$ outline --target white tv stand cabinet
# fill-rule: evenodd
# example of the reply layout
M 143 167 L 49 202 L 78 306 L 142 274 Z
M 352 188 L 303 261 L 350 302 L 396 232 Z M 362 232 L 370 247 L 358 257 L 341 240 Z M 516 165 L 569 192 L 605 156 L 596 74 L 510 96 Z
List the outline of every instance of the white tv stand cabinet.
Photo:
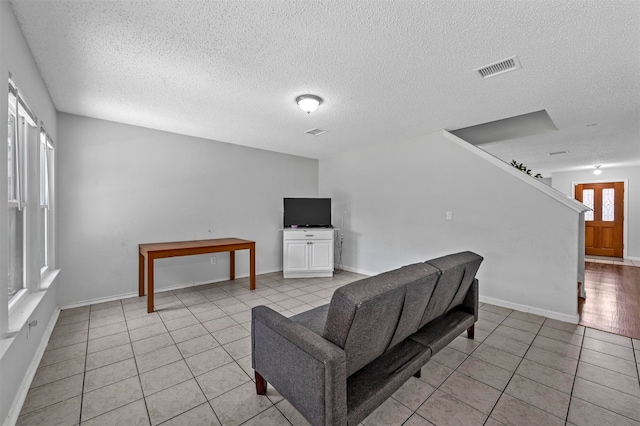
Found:
M 288 228 L 283 230 L 283 278 L 332 277 L 334 269 L 334 228 L 300 228 L 292 229 Z

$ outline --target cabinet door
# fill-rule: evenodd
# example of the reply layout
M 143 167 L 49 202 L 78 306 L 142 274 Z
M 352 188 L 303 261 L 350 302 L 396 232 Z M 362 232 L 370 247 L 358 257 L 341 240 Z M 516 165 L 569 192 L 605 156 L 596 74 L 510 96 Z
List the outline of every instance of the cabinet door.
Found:
M 310 255 L 309 253 L 310 261 L 309 270 L 316 271 L 333 271 L 333 244 L 332 240 L 321 240 L 319 241 L 314 241 L 309 246 Z
M 284 270 L 288 272 L 295 271 L 304 271 L 308 270 L 309 259 L 308 258 L 308 248 L 309 244 L 305 241 L 286 241 L 284 247 Z

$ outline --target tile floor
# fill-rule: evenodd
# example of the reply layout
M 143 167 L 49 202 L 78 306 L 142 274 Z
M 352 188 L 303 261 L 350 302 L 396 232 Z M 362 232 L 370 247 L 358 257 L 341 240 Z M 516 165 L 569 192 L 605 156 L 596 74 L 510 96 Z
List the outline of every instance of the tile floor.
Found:
M 146 298 L 131 298 L 62 311 L 36 374 L 18 420 L 18 425 L 258 425 L 306 425 L 300 414 L 270 386 L 267 396 L 256 396 L 251 367 L 250 326 L 251 307 L 265 303 L 287 316 L 327 303 L 335 288 L 361 277 L 344 271 L 333 278 L 283 280 L 280 273 L 260 275 L 255 292 L 249 292 L 246 278 L 156 294 L 157 313 L 146 314 Z M 640 425 L 640 386 L 638 378 L 640 341 L 491 305 L 482 305 L 474 341 L 459 336 L 422 368 L 422 379 L 412 378 L 364 421 L 363 425 L 578 425 Z

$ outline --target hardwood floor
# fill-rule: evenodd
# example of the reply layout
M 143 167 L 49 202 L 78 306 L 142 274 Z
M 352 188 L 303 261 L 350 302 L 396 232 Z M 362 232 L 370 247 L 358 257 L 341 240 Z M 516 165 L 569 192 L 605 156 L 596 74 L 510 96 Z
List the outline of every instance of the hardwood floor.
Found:
M 640 267 L 603 263 L 598 263 L 587 260 L 585 264 L 585 287 L 587 294 L 586 299 L 579 299 L 580 325 L 630 337 L 640 340 Z

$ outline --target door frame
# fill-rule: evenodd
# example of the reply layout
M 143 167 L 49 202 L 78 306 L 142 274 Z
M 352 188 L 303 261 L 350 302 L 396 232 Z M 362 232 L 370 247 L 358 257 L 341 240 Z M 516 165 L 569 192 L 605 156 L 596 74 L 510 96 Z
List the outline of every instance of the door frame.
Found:
M 623 201 L 624 205 L 623 212 L 624 216 L 623 221 L 623 259 L 627 259 L 627 249 L 628 227 L 628 206 L 629 202 L 628 197 L 628 179 L 598 179 L 600 180 L 576 181 L 572 181 L 571 186 L 571 197 L 575 200 L 575 189 L 576 185 L 581 184 L 603 183 L 614 182 L 623 182 L 624 194 Z

